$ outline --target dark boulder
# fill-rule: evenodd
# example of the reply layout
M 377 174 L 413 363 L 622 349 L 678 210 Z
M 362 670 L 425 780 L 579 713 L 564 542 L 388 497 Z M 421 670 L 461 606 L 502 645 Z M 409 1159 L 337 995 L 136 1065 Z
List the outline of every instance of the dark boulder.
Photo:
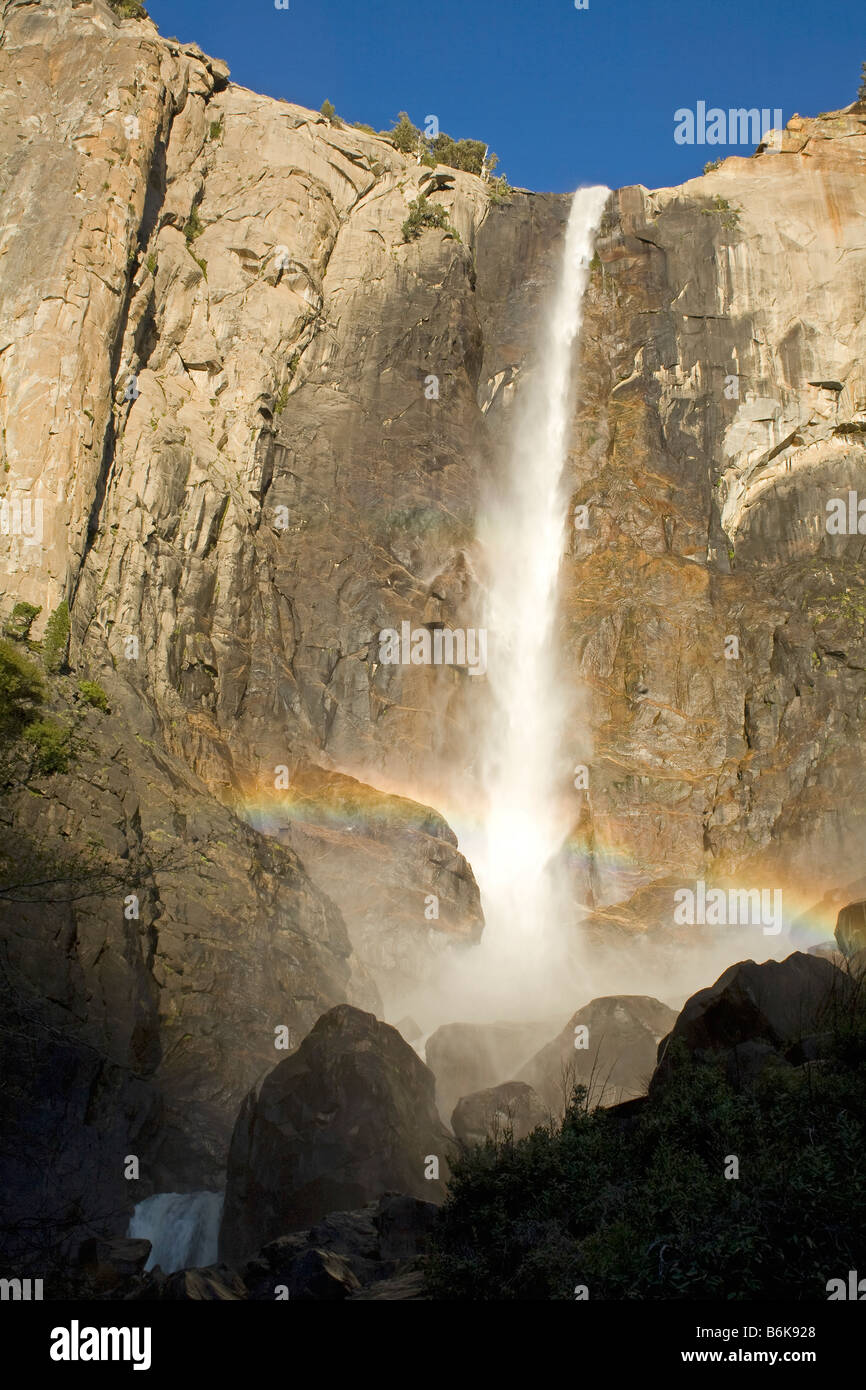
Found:
M 226 1194 L 220 1240 L 220 1256 L 230 1261 L 249 1257 L 269 1241 L 307 1227 L 333 1211 L 350 1210 L 395 1189 L 421 1199 L 442 1200 L 450 1138 L 435 1108 L 433 1075 L 396 1030 L 350 1005 L 341 1005 L 322 1016 L 296 1052 L 275 1067 L 247 1097 L 236 1123 L 229 1154 Z
M 783 960 L 758 963 L 748 960 L 729 967 L 712 986 L 698 992 L 687 1001 L 669 1035 L 660 1043 L 658 1065 L 652 1081 L 653 1090 L 663 1083 L 675 1062 L 674 1043 L 682 1043 L 695 1061 L 723 1059 L 732 1084 L 744 1084 L 753 1080 L 770 1065 L 799 1064 L 816 1060 L 826 1045 L 834 1017 L 849 998 L 854 984 L 849 976 L 823 957 L 797 952 Z

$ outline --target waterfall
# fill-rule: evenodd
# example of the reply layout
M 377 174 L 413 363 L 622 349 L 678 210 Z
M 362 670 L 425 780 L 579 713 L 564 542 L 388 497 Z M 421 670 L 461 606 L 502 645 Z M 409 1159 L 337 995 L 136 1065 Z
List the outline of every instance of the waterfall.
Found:
M 574 400 L 574 349 L 580 333 L 583 295 L 589 278 L 595 235 L 610 190 L 593 186 L 576 192 L 571 206 L 559 279 L 542 331 L 538 364 L 517 399 L 515 426 L 505 474 L 496 480 L 496 495 L 487 500 L 479 533 L 488 564 L 488 680 L 494 708 L 484 741 L 483 778 L 487 808 L 483 839 L 473 860 L 486 918 L 485 954 L 502 968 L 493 972 L 531 994 L 533 969 L 547 953 L 547 981 L 536 971 L 539 1002 L 549 1001 L 550 945 L 564 917 L 550 869 L 573 820 L 575 807 L 562 804 L 569 764 L 560 760 L 566 707 L 556 652 L 556 598 L 567 523 L 563 480 Z
M 130 1220 L 127 1236 L 149 1239 L 153 1246 L 146 1266 L 147 1270 L 160 1266 L 165 1274 L 181 1269 L 205 1267 L 216 1263 L 218 1255 L 218 1238 L 223 1202 L 223 1193 L 210 1191 L 200 1191 L 185 1194 L 173 1193 L 156 1194 L 137 1204 Z

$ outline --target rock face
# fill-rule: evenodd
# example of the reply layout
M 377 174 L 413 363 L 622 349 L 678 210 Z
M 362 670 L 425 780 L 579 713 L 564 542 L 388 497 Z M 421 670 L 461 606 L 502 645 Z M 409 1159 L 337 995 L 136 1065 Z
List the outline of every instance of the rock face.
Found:
M 435 1109 L 433 1076 L 395 1029 L 350 1006 L 344 1004 L 324 1014 L 296 1052 L 272 1070 L 246 1100 L 238 1117 L 229 1153 L 227 1185 L 219 1254 L 231 1262 L 252 1254 L 269 1240 L 299 1229 L 334 1210 L 356 1206 L 393 1189 L 424 1199 L 442 1199 L 450 1139 Z M 438 1160 L 440 1177 L 427 1179 L 431 1158 Z
M 459 1099 L 511 1079 L 550 1032 L 545 1024 L 501 1022 L 492 1024 L 476 1024 L 456 1023 L 443 1025 L 428 1038 L 425 1048 L 426 1062 L 435 1075 L 437 1103 L 442 1114 L 448 1115 Z
M 509 1134 L 515 1141 L 525 1137 L 535 1128 L 548 1122 L 550 1113 L 530 1086 L 522 1082 L 507 1082 L 500 1085 L 460 1098 L 451 1118 L 451 1124 L 456 1136 L 467 1145 L 480 1144 L 488 1137 L 501 1138 Z
M 519 1079 L 533 1087 L 547 1107 L 559 1116 L 569 1101 L 572 1087 L 580 1083 L 588 1089 L 590 1103 L 610 1105 L 628 1100 L 645 1093 L 654 1069 L 659 1041 L 674 1025 L 677 1016 L 674 1010 L 647 995 L 597 998 L 575 1014 L 558 1037 L 541 1049 L 519 1072 Z
M 864 804 L 864 577 L 859 537 L 827 533 L 827 501 L 866 484 L 863 282 L 866 269 L 866 112 L 861 108 L 788 124 L 782 152 L 726 159 L 718 170 L 671 189 L 622 188 L 609 203 L 584 316 L 582 390 L 573 455 L 571 502 L 589 507 L 589 528 L 575 531 L 566 569 L 561 630 L 573 679 L 586 681 L 588 716 L 594 731 L 591 778 L 576 826 L 575 893 L 583 902 L 622 903 L 640 886 L 667 876 L 684 885 L 708 873 L 756 887 L 784 881 L 793 905 L 801 892 L 814 902 L 832 883 L 849 880 L 863 848 L 849 811 Z M 645 930 L 665 918 L 627 918 L 631 929 Z M 739 657 L 725 655 L 728 635 L 739 639 Z
M 817 1059 L 821 1054 L 822 1038 L 837 1010 L 842 1009 L 855 986 L 851 978 L 826 959 L 797 952 L 781 962 L 769 961 L 759 965 L 749 960 L 730 967 L 713 985 L 689 998 L 671 1031 L 659 1046 L 659 1065 L 652 1079 L 653 1088 L 663 1085 L 675 1061 L 671 1045 L 681 1041 L 696 1062 L 724 1058 L 732 1082 L 753 1079 L 770 1063 L 799 1064 Z
M 51 714 L 67 724 L 77 719 L 78 758 L 70 773 L 38 778 L 6 801 L 16 814 L 4 837 L 0 906 L 5 944 L 0 989 L 5 1025 L 2 1040 L 4 1073 L 18 1079 L 4 1101 L 1 1227 L 16 1258 L 16 1232 L 39 1231 L 40 1259 L 68 1261 L 67 1240 L 77 1241 L 69 1203 L 76 1203 L 89 1230 L 100 1219 L 120 1233 L 134 1204 L 153 1193 L 222 1186 L 227 1146 L 239 1105 L 258 1076 L 280 1057 L 274 1046 L 278 1027 L 294 1047 L 323 1012 L 345 998 L 350 986 L 351 946 L 339 911 L 314 888 L 293 851 L 260 835 L 212 798 L 183 762 L 156 747 L 152 729 L 141 719 L 122 729 L 116 720 L 90 708 L 83 712 L 66 695 L 70 680 L 59 680 Z M 127 1154 L 138 1158 L 138 1177 L 124 1177 Z M 33 1187 L 33 1169 L 43 1172 L 44 1189 Z
M 103 0 L 6 0 L 0 15 L 0 617 L 21 600 L 41 606 L 33 636 L 68 602 L 70 674 L 51 679 L 54 707 L 70 709 L 79 676 L 100 682 L 109 712 L 89 714 L 76 766 L 2 798 L 13 858 L 32 865 L 101 851 L 115 885 L 90 896 L 66 890 L 21 901 L 3 880 L 5 1069 L 25 1078 L 9 1103 L 3 1187 L 16 1215 L 0 1222 L 13 1244 L 32 1168 L 45 1172 L 46 1251 L 68 1230 L 70 1183 L 91 1221 L 114 1222 L 150 1192 L 216 1186 L 239 1101 L 273 1058 L 274 1029 L 286 1028 L 292 1044 L 338 1002 L 394 1009 L 444 950 L 472 945 L 483 924 L 477 885 L 443 812 L 478 798 L 478 732 L 489 713 L 486 683 L 459 667 L 393 666 L 379 659 L 382 628 L 479 626 L 485 573 L 474 519 L 508 433 L 542 304 L 558 267 L 569 199 L 518 192 L 499 206 L 474 175 L 416 165 L 385 140 L 231 84 L 226 64 L 115 13 Z M 564 684 L 584 690 L 591 772 L 565 860 L 576 900 L 633 933 L 663 924 L 672 886 L 711 874 L 758 887 L 779 876 L 809 903 L 851 876 L 865 791 L 866 579 L 856 537 L 826 531 L 826 501 L 866 486 L 863 284 L 866 277 L 866 112 L 789 121 L 782 152 L 735 160 L 677 189 L 624 188 L 610 198 L 587 298 L 569 494 L 590 510 L 565 559 L 560 624 Z M 460 1096 L 510 1079 L 545 1038 L 518 1055 L 439 1065 L 448 1111 Z M 452 226 L 401 239 L 409 202 L 433 184 Z M 122 1177 L 127 1154 L 142 1160 L 137 1188 Z

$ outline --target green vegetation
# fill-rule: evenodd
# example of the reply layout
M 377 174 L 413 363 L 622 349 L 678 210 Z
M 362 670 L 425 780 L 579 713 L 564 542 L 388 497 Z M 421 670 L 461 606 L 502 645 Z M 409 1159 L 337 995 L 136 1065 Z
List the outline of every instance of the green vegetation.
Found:
M 390 132 L 379 132 L 384 136 L 389 139 L 396 149 L 406 154 L 416 154 L 422 139 L 421 132 L 410 120 L 407 113 L 404 111 L 399 113 L 398 121 Z
M 11 614 L 4 626 L 4 635 L 17 641 L 23 641 L 27 640 L 33 622 L 41 611 L 41 607 L 33 605 L 23 600 L 15 603 Z
M 721 167 L 723 161 L 720 159 L 714 159 L 716 160 L 711 160 L 705 163 L 703 170 L 705 175 L 715 171 Z
M 425 228 L 440 228 L 459 241 L 460 237 L 449 221 L 446 210 L 441 204 L 431 204 L 423 194 L 409 204 L 409 216 L 402 225 L 402 238 L 405 243 L 417 239 Z
M 197 206 L 193 205 L 186 223 L 183 228 L 183 231 L 188 247 L 202 234 L 205 229 L 200 219 Z
M 489 186 L 489 201 L 495 205 L 510 202 L 513 192 L 504 175 L 491 180 Z
M 146 259 L 146 266 L 151 275 L 155 275 L 157 266 L 157 258 L 155 252 L 151 252 Z
M 107 0 L 111 8 L 122 19 L 134 19 L 141 20 L 149 18 L 148 13 L 139 0 Z
M 728 201 L 719 195 L 715 195 L 712 201 L 713 207 L 701 209 L 702 213 L 709 216 L 716 213 L 719 217 L 722 226 L 727 230 L 735 230 L 739 224 L 739 210 L 735 209 Z
M 37 719 L 26 726 L 22 734 L 23 739 L 32 746 L 35 770 L 46 775 L 68 771 L 73 754 L 71 734 L 54 720 L 48 719 Z
M 380 136 L 389 140 L 398 150 L 408 155 L 420 155 L 421 163 L 431 167 L 442 164 L 480 176 L 486 169 L 489 174 L 499 162 L 496 153 L 490 153 L 485 157 L 486 146 L 483 141 L 468 139 L 457 140 L 442 131 L 436 137 L 429 137 L 413 124 L 406 112 L 402 110 L 395 125 L 390 131 L 379 131 Z M 502 179 L 502 183 L 507 190 L 507 183 Z
M 467 1300 L 574 1299 L 577 1286 L 586 1285 L 591 1299 L 826 1299 L 826 1282 L 858 1266 L 866 1217 L 866 1015 L 861 994 L 847 1018 L 836 1024 L 829 1058 L 818 1065 L 767 1069 L 752 1088 L 735 1091 L 725 1078 L 723 1067 L 693 1063 L 683 1047 L 663 1087 L 625 1124 L 608 1111 L 588 1109 L 585 1090 L 577 1089 L 562 1124 L 540 1129 L 517 1143 L 508 1136 L 468 1150 L 456 1163 L 447 1201 L 442 1209 L 427 1277 L 434 1298 Z M 740 1181 L 724 1178 L 727 1155 L 749 1155 Z
M 67 770 L 72 753 L 71 733 L 51 718 L 42 716 L 40 712 L 47 695 L 42 673 L 8 640 L 0 638 L 0 736 L 4 745 L 0 762 L 0 783 L 9 785 L 22 778 L 15 770 L 16 750 L 22 744 L 29 746 L 31 770 L 46 774 Z
M 0 736 L 5 741 L 19 737 L 40 707 L 45 697 L 45 687 L 41 672 L 8 640 L 0 638 Z
M 320 110 L 320 114 L 332 124 L 341 129 L 343 122 L 337 117 L 335 107 L 327 98 L 322 104 Z
M 223 118 L 221 115 L 218 120 L 211 122 L 209 126 L 209 139 L 213 142 L 218 142 L 222 139 L 223 133 Z
M 861 64 L 861 73 L 857 96 L 858 103 L 866 103 L 866 62 Z
M 52 673 L 60 671 L 65 659 L 69 633 L 69 611 L 67 601 L 63 600 L 49 617 L 47 621 L 42 646 L 43 659 L 47 670 Z
M 108 711 L 108 698 L 106 693 L 98 683 L 88 680 L 81 680 L 78 684 L 79 693 L 88 704 L 104 712 Z

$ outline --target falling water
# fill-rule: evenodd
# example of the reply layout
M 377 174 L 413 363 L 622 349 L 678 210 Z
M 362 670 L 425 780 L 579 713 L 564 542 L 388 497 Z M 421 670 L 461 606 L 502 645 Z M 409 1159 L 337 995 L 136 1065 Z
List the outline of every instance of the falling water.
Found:
M 219 1230 L 224 1196 L 221 1192 L 200 1191 L 190 1193 L 163 1193 L 154 1195 L 137 1204 L 130 1220 L 127 1234 L 132 1237 L 149 1239 L 153 1247 L 145 1269 L 150 1270 L 159 1265 L 165 1274 L 181 1269 L 206 1267 L 216 1262 Z
M 497 480 L 497 495 L 487 503 L 481 537 L 488 560 L 488 678 L 494 703 L 483 773 L 488 807 L 483 844 L 473 860 L 486 918 L 485 953 L 516 969 L 521 991 L 545 952 L 550 965 L 550 942 L 562 920 L 550 867 L 570 826 L 562 805 L 563 773 L 560 758 L 564 704 L 555 640 L 557 582 L 567 526 L 563 479 L 574 399 L 574 348 L 580 333 L 582 307 L 596 232 L 609 190 L 595 186 L 575 193 L 568 221 L 560 279 L 544 325 L 538 366 L 518 401 L 513 441 L 504 478 Z

